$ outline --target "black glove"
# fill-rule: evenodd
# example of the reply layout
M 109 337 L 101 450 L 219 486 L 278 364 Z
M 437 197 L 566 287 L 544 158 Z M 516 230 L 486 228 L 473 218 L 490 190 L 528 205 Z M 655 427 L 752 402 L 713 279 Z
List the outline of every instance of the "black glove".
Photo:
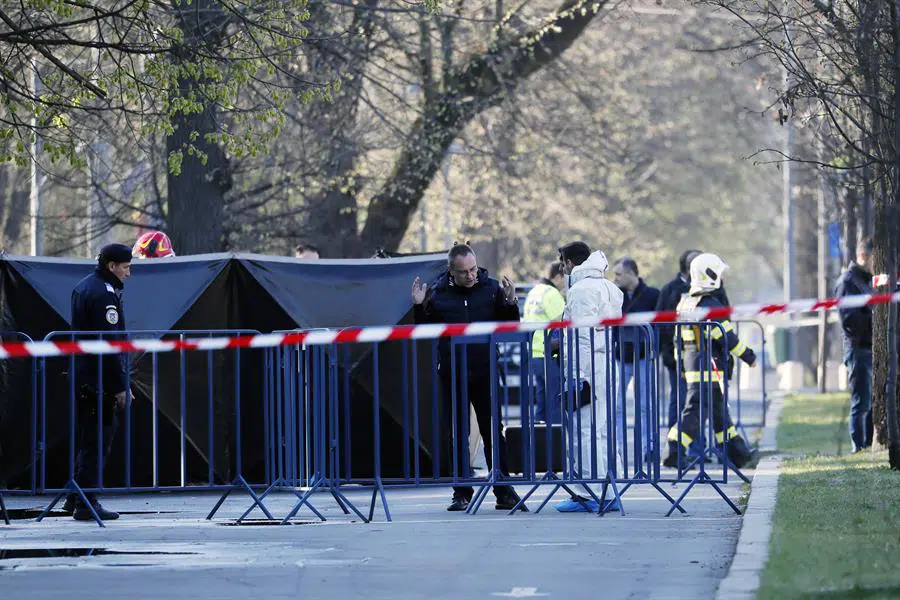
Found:
M 748 348 L 741 356 L 741 359 L 750 366 L 753 366 L 756 361 L 756 356 L 752 349 Z

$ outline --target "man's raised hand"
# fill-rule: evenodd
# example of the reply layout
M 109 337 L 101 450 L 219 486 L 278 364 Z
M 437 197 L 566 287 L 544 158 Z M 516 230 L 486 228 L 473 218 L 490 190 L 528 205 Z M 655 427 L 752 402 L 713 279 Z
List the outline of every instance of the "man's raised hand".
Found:
M 428 285 L 421 281 L 418 276 L 414 281 L 412 287 L 412 299 L 414 304 L 418 305 L 423 303 L 425 299 L 427 291 Z

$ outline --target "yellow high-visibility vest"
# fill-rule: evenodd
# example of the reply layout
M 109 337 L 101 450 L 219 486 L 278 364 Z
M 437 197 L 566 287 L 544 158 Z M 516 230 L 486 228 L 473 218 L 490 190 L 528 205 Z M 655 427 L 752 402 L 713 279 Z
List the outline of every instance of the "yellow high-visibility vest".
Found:
M 565 308 L 565 301 L 560 291 L 552 285 L 541 283 L 535 286 L 526 296 L 523 320 L 527 322 L 542 322 L 559 320 L 563 315 Z M 545 331 L 536 331 L 533 337 L 532 358 L 541 358 L 545 357 L 544 339 Z

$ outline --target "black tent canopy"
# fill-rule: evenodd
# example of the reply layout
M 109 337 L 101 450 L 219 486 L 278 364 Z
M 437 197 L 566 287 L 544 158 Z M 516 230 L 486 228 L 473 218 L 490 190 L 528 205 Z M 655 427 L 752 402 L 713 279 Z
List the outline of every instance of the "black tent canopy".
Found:
M 251 254 L 209 254 L 132 262 L 132 277 L 126 283 L 124 299 L 127 330 L 156 335 L 172 330 L 254 330 L 265 332 L 303 328 L 392 325 L 411 322 L 410 286 L 417 276 L 429 281 L 446 269 L 446 255 L 438 254 L 381 259 L 308 261 Z M 158 372 L 159 430 L 159 484 L 174 485 L 180 480 L 180 429 L 183 416 L 189 447 L 187 478 L 206 481 L 210 457 L 214 462 L 216 480 L 226 481 L 233 475 L 234 359 L 230 354 L 187 353 L 186 415 L 181 414 L 181 378 L 178 354 L 130 356 L 135 401 L 132 407 L 132 485 L 148 485 L 152 478 L 149 456 L 150 435 L 152 372 Z M 0 331 L 21 331 L 36 340 L 69 328 L 71 289 L 94 268 L 94 260 L 14 257 L 0 254 Z M 30 486 L 31 381 L 27 370 L 0 363 L 0 486 Z M 46 400 L 47 487 L 63 485 L 68 455 L 68 358 L 48 359 L 43 377 Z M 263 350 L 245 350 L 240 358 L 244 473 L 262 480 L 263 440 L 262 418 Z M 372 373 L 371 346 L 352 347 L 351 396 L 353 400 L 353 461 L 364 473 L 371 463 Z M 398 471 L 401 424 L 399 353 L 396 344 L 380 353 L 379 367 L 382 416 L 383 463 L 387 476 Z M 123 485 L 124 436 L 120 430 L 107 473 L 106 486 Z M 421 344 L 420 379 L 422 395 L 429 394 L 430 345 Z M 208 456 L 210 411 L 207 402 L 211 384 L 214 394 L 212 456 Z M 427 454 L 430 426 L 423 426 L 422 452 Z M 420 418 L 431 419 L 427 410 Z

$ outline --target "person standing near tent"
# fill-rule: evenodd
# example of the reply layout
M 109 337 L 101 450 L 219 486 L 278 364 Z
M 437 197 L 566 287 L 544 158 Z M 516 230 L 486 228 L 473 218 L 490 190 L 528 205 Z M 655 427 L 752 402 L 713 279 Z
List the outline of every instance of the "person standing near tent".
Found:
M 464 323 L 519 320 L 519 310 L 514 283 L 504 276 L 502 282 L 488 276 L 487 270 L 478 267 L 475 253 L 468 244 L 456 244 L 448 254 L 448 271 L 429 285 L 416 278 L 412 286 L 412 297 L 415 323 Z M 492 421 L 491 386 L 498 383 L 490 380 L 490 344 L 484 343 L 468 345 L 465 364 L 457 357 L 457 391 L 461 386 L 463 369 L 467 370 L 467 383 L 468 401 L 473 407 L 484 442 L 484 452 L 487 466 L 492 469 Z M 451 344 L 449 339 L 443 337 L 439 343 L 439 374 L 444 402 L 443 410 L 445 425 L 451 432 L 456 431 L 456 459 L 460 475 L 464 476 L 469 470 L 469 440 L 462 435 L 469 417 L 468 406 L 456 409 L 457 423 L 452 427 L 452 398 Z M 496 484 L 493 488 L 497 510 L 512 510 L 520 499 L 511 486 Z M 456 485 L 449 511 L 466 511 L 473 496 L 472 487 Z M 501 424 L 497 441 L 500 473 L 508 477 L 507 450 L 505 437 Z M 451 473 L 453 457 L 445 461 Z M 464 396 L 459 390 L 457 396 L 460 403 Z M 450 439 L 451 453 L 454 440 Z
M 102 454 L 105 466 L 118 425 L 118 411 L 123 410 L 131 398 L 122 357 L 117 354 L 76 356 L 75 382 L 76 424 L 78 452 L 75 468 L 75 480 L 81 488 L 93 488 L 99 484 L 98 462 L 101 446 L 98 442 L 98 409 L 102 402 Z M 72 331 L 107 332 L 121 332 L 125 329 L 122 296 L 125 280 L 130 277 L 130 264 L 132 260 L 132 248 L 122 244 L 109 244 L 101 249 L 95 270 L 76 285 L 72 294 Z M 70 493 L 63 508 L 65 512 L 72 513 L 75 520 L 93 520 L 89 509 L 77 495 Z M 85 495 L 102 521 L 118 519 L 118 513 L 104 509 L 94 494 L 89 492 Z

